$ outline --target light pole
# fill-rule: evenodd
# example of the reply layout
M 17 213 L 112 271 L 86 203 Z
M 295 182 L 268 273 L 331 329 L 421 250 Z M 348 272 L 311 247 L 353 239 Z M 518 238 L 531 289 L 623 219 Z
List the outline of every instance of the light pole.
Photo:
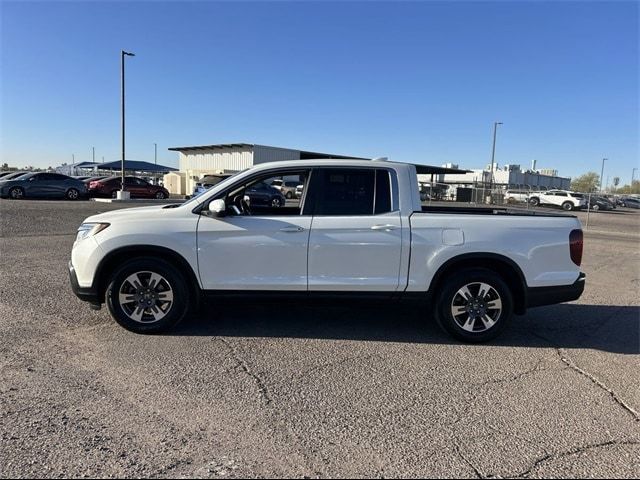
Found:
M 92 163 L 95 163 L 95 147 L 92 147 Z
M 601 173 L 600 180 L 600 193 L 604 192 L 603 191 L 603 185 L 602 183 L 603 179 L 604 165 L 606 160 L 608 160 L 607 158 L 603 158 L 602 161 Z
M 634 168 L 632 169 L 631 186 L 633 186 L 634 178 L 635 180 L 635 172 L 637 169 L 638 168 Z
M 490 180 L 490 201 L 492 201 L 492 194 L 494 174 L 494 167 L 495 151 L 496 143 L 497 127 L 498 125 L 502 125 L 502 122 L 494 122 L 493 142 L 492 153 L 491 165 Z
M 121 160 L 121 190 L 118 194 L 118 199 L 125 199 L 128 197 L 125 193 L 125 169 L 124 165 L 125 161 L 125 56 L 135 56 L 134 54 L 121 50 L 121 130 L 122 153 Z
M 157 168 L 157 143 L 154 143 L 154 163 L 156 166 Z M 157 176 L 157 171 L 155 171 L 154 174 L 155 183 L 157 184 L 158 183 Z

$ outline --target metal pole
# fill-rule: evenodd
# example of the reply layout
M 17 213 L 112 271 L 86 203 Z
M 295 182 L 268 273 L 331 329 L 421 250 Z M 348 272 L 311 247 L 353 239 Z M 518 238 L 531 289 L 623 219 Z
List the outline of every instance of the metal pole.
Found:
M 122 129 L 121 134 L 122 147 L 121 164 L 121 191 L 124 192 L 125 182 L 125 112 L 125 59 L 124 61 L 125 56 L 135 56 L 134 54 L 121 50 L 121 125 Z
M 157 143 L 154 143 L 154 163 L 156 166 L 156 170 L 154 173 L 154 178 L 156 186 L 158 184 L 157 169 Z
M 125 151 L 125 63 L 124 59 L 125 55 L 125 51 L 123 49 L 121 52 L 121 191 L 124 191 L 124 180 L 125 172 L 124 174 Z
M 501 122 L 494 122 L 493 142 L 492 153 L 491 163 L 490 182 L 490 195 L 492 195 L 493 184 L 494 170 L 495 149 L 496 145 L 497 126 L 503 123 Z
M 608 158 L 603 158 L 602 160 L 602 164 L 600 180 L 600 193 L 604 192 L 603 191 L 603 186 L 602 182 L 603 180 L 604 164 L 607 159 Z
M 92 163 L 95 163 L 95 147 L 92 147 Z
M 632 169 L 631 186 L 633 186 L 634 178 L 635 180 L 635 172 L 637 169 L 638 168 L 634 168 Z

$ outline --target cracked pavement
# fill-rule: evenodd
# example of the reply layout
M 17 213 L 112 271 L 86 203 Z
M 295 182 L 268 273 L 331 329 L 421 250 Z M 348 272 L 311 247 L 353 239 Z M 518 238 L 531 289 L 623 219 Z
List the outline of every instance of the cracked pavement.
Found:
M 169 335 L 139 337 L 115 325 L 105 309 L 95 313 L 72 295 L 65 268 L 77 226 L 87 216 L 116 206 L 89 202 L 0 201 L 0 451 L 0 477 L 187 477 L 212 478 L 275 477 L 581 477 L 638 478 L 640 472 L 640 215 L 636 212 L 591 215 L 597 232 L 587 232 L 583 269 L 587 276 L 587 288 L 579 302 L 535 309 L 515 319 L 502 337 L 487 345 L 465 345 L 454 342 L 427 319 L 426 305 L 365 303 L 212 303 Z

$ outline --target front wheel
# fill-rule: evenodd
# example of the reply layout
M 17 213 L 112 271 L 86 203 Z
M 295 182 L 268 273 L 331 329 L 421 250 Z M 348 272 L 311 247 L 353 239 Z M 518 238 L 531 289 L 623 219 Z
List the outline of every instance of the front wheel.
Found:
M 567 201 L 568 202 L 564 202 L 562 205 L 563 210 L 567 211 L 571 211 L 573 209 L 573 205 L 572 203 Z
M 507 325 L 512 315 L 513 309 L 513 299 L 510 289 L 499 275 L 491 270 L 479 269 L 467 269 L 459 272 L 446 282 L 441 290 L 436 302 L 436 318 L 439 324 L 445 331 L 461 341 L 475 343 L 491 340 L 501 333 Z
M 136 333 L 158 333 L 166 331 L 177 325 L 187 314 L 189 303 L 189 295 L 184 275 L 171 264 L 160 259 L 152 258 L 138 258 L 126 262 L 110 279 L 106 293 L 106 302 L 109 311 L 116 322 L 126 329 Z
M 78 190 L 74 188 L 70 188 L 66 193 L 66 195 L 65 195 L 68 200 L 76 200 L 79 198 L 80 194 Z
M 278 198 L 273 198 L 271 202 L 271 207 L 277 208 L 282 206 L 282 201 Z
M 599 205 L 596 204 L 591 207 L 593 211 L 599 211 L 600 208 Z
M 531 206 L 536 207 L 540 204 L 540 200 L 536 197 L 534 197 L 530 199 L 529 202 L 531 205 Z
M 155 198 L 158 199 L 165 199 L 166 197 L 165 193 L 161 191 L 159 191 L 155 194 Z
M 17 199 L 15 200 L 22 199 L 24 196 L 24 192 L 22 188 L 18 187 L 15 187 L 9 190 L 9 197 L 12 199 Z
M 286 193 L 286 199 L 292 199 L 293 197 L 292 191 L 291 193 L 290 191 Z

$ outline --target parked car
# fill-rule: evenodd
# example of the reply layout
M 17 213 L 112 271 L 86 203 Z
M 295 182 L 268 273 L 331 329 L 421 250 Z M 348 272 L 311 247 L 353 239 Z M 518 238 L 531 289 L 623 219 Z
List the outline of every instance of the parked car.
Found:
M 203 193 L 208 189 L 222 181 L 227 178 L 233 174 L 212 174 L 210 175 L 206 175 L 199 180 L 196 184 L 194 188 L 192 196 L 194 197 L 199 195 Z
M 83 180 L 84 183 L 88 186 L 90 182 L 99 180 L 109 177 L 105 175 L 100 175 L 102 176 L 97 176 L 89 177 Z
M 386 161 L 344 160 L 295 160 L 257 165 L 179 205 L 116 210 L 89 217 L 80 225 L 68 265 L 73 292 L 98 310 L 105 301 L 112 317 L 123 327 L 138 333 L 163 332 L 180 322 L 201 296 L 245 295 L 249 299 L 258 292 L 301 298 L 332 295 L 343 297 L 415 298 L 429 302 L 432 308 L 419 307 L 426 319 L 433 315 L 446 332 L 469 343 L 490 340 L 506 328 L 513 313 L 523 314 L 530 307 L 575 300 L 581 296 L 586 281 L 580 270 L 583 240 L 580 221 L 574 216 L 493 207 L 479 208 L 420 205 L 416 166 Z M 243 199 L 249 190 L 275 190 L 265 182 L 273 177 L 295 174 L 308 178 L 304 204 L 261 209 Z
M 125 191 L 130 192 L 131 198 L 149 198 L 164 199 L 169 197 L 169 193 L 164 187 L 157 185 L 153 185 L 137 177 L 129 176 L 125 178 Z M 89 195 L 96 197 L 107 197 L 116 198 L 118 190 L 121 190 L 121 176 L 113 176 L 89 182 Z
M 9 180 L 17 178 L 31 172 L 23 171 L 15 171 L 13 172 L 3 172 L 3 176 L 0 178 L 0 182 Z
M 5 172 L 0 172 L 0 180 L 4 179 L 2 178 L 13 173 L 16 173 L 13 171 L 3 171 Z
M 302 198 L 304 186 L 303 184 L 300 184 L 296 186 L 295 194 L 295 198 L 300 199 Z
M 547 191 L 532 192 L 529 197 L 529 201 L 532 206 L 547 205 L 560 206 L 564 211 L 569 211 L 586 207 L 587 203 L 586 199 L 576 194 L 576 192 L 561 190 L 549 190 Z
M 505 191 L 504 199 L 506 203 L 525 203 L 529 200 L 530 190 L 517 190 L 511 189 Z
M 33 172 L 24 174 L 14 178 L 0 182 L 0 197 L 5 198 L 19 199 L 24 198 L 65 198 L 69 200 L 75 200 L 87 196 L 87 189 L 85 184 L 81 181 L 65 175 L 55 173 L 37 172 Z
M 296 198 L 296 188 L 299 182 L 295 181 L 287 181 L 280 179 L 276 179 L 271 182 L 271 186 L 278 190 L 286 199 L 291 199 Z
M 245 193 L 249 198 L 251 207 L 284 207 L 286 202 L 285 198 L 280 191 L 264 182 L 260 182 L 253 185 L 246 189 Z
M 606 198 L 598 195 L 578 194 L 576 192 L 575 196 L 580 196 L 586 200 L 589 205 L 590 209 L 594 211 L 607 210 L 611 210 L 616 207 Z
M 640 207 L 640 200 L 636 198 L 632 197 L 624 197 L 620 200 L 622 201 L 622 206 L 623 206 L 627 208 L 639 209 Z

